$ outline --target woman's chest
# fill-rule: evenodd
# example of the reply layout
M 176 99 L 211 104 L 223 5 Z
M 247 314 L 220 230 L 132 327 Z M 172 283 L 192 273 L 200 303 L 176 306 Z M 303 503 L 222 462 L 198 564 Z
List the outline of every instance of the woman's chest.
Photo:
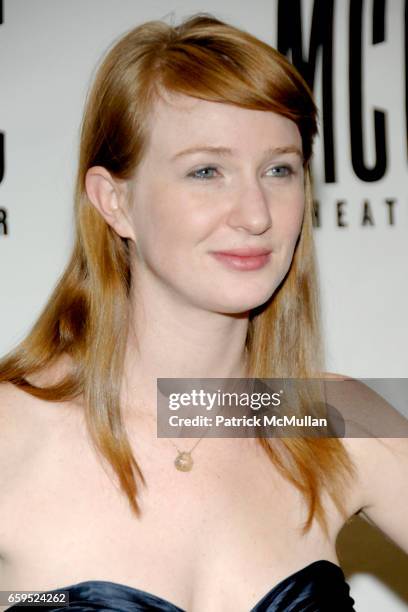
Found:
M 301 535 L 301 526 L 306 514 L 303 497 L 280 476 L 262 453 L 245 440 L 205 440 L 206 445 L 192 453 L 195 461 L 192 472 L 178 472 L 173 464 L 177 453 L 170 443 L 166 447 L 161 440 L 151 444 L 142 441 L 135 449 L 136 458 L 145 476 L 146 486 L 140 486 L 138 500 L 142 513 L 139 519 L 131 512 L 127 499 L 103 469 L 94 454 L 82 446 L 43 453 L 16 478 L 2 507 L 1 551 L 4 559 L 0 581 L 1 589 L 51 589 L 91 579 L 112 581 L 156 594 L 186 609 L 191 609 L 191 600 L 203 602 L 199 609 L 210 609 L 210 601 L 255 603 L 278 581 L 316 559 L 337 560 L 333 539 L 326 539 L 316 525 L 306 537 Z

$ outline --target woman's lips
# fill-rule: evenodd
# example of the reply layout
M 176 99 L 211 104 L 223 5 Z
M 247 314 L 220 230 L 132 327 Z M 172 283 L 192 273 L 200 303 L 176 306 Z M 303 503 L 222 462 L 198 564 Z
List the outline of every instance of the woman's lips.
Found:
M 214 252 L 212 253 L 216 259 L 226 266 L 233 269 L 245 271 L 256 270 L 265 266 L 269 261 L 271 252 L 266 250 L 253 250 L 252 252 L 248 250 L 238 250 L 230 252 Z M 245 254 L 236 254 L 241 252 Z M 249 252 L 253 253 L 255 254 L 247 254 Z

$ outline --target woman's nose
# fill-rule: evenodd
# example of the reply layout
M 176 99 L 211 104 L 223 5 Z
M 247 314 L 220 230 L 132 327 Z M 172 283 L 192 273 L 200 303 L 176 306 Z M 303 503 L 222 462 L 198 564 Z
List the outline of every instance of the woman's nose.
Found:
M 269 201 L 257 179 L 253 179 L 246 182 L 239 187 L 231 198 L 231 205 L 228 217 L 228 224 L 235 229 L 242 229 L 252 234 L 262 234 L 270 228 L 272 223 Z

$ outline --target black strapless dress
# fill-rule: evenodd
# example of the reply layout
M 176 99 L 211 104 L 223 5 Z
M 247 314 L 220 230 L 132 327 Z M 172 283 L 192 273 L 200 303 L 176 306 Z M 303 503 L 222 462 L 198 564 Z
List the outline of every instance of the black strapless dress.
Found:
M 327 560 L 318 560 L 297 571 L 274 586 L 249 612 L 355 612 L 354 601 L 349 594 L 350 589 L 343 572 L 339 566 Z M 90 580 L 45 592 L 52 593 L 67 591 L 69 595 L 69 607 L 35 606 L 32 610 L 41 610 L 45 612 L 54 612 L 67 610 L 78 612 L 89 612 L 95 610 L 110 612 L 186 612 L 176 605 L 162 598 L 141 590 L 114 582 L 95 580 Z M 21 604 L 15 604 L 6 610 L 29 609 Z

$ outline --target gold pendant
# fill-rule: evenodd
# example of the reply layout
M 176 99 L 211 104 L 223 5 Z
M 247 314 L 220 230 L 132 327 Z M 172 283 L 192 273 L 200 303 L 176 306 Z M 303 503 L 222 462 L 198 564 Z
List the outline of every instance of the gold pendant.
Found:
M 193 460 L 190 453 L 191 452 L 185 451 L 184 452 L 180 452 L 174 462 L 176 468 L 180 471 L 186 472 L 191 470 L 193 466 Z

